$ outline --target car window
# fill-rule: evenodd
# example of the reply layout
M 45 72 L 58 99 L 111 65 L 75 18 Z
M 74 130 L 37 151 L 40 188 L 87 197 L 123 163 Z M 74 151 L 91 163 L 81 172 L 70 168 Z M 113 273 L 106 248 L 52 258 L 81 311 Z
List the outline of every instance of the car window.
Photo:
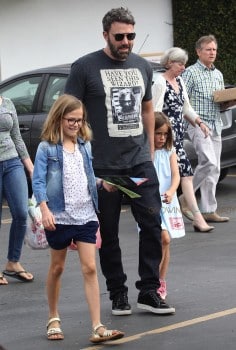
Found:
M 25 114 L 29 114 L 32 112 L 32 108 L 34 100 L 37 90 L 42 78 L 40 74 L 39 76 L 28 77 L 16 80 L 0 88 L 0 94 L 11 99 L 15 106 L 18 115 Z
M 65 83 L 66 85 L 67 76 L 51 76 L 49 79 L 44 98 L 43 103 L 42 111 L 47 113 L 50 109 L 52 105 L 57 99 L 60 95 L 64 93 Z

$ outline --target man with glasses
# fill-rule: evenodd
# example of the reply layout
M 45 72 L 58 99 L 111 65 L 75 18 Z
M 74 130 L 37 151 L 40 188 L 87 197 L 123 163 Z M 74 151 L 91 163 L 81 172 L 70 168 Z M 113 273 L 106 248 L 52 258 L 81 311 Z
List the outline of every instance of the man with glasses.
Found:
M 136 282 L 136 287 L 139 291 L 137 307 L 159 314 L 170 314 L 175 312 L 174 308 L 167 305 L 156 291 L 159 287 L 159 265 L 162 257 L 160 211 L 161 204 L 157 177 L 152 161 L 152 155 L 154 151 L 154 117 L 151 92 L 152 78 L 152 69 L 146 60 L 135 54 L 131 53 L 135 37 L 134 27 L 135 23 L 134 17 L 128 9 L 120 7 L 111 10 L 103 17 L 103 36 L 106 42 L 105 48 L 82 57 L 72 64 L 71 71 L 65 89 L 66 93 L 74 95 L 83 101 L 88 113 L 88 117 L 93 133 L 92 147 L 94 159 L 93 164 L 96 176 L 101 177 L 105 175 L 128 175 L 132 177 L 145 177 L 149 180 L 134 189 L 142 197 L 131 200 L 131 207 L 132 213 L 140 228 L 139 239 L 139 265 L 138 269 L 140 280 Z M 131 307 L 128 301 L 128 288 L 125 284 L 127 277 L 123 269 L 118 235 L 122 196 L 122 192 L 110 190 L 111 192 L 100 190 L 99 195 L 99 216 L 102 245 L 99 251 L 102 271 L 106 279 L 107 286 L 112 302 L 112 315 L 131 315 Z

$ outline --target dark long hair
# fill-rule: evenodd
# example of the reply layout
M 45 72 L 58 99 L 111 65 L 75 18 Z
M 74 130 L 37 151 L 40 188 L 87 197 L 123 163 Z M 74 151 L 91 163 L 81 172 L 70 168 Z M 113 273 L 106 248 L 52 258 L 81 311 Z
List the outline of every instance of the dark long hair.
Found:
M 166 140 L 165 148 L 168 150 L 171 150 L 173 146 L 173 133 L 171 124 L 168 117 L 162 112 L 154 112 L 155 120 L 155 131 L 164 125 L 167 125 L 168 127 L 168 134 Z

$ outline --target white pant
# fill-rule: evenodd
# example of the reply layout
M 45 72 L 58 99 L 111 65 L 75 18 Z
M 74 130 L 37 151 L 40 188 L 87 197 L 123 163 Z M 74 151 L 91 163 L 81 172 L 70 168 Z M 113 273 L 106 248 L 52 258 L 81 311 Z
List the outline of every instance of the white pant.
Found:
M 220 174 L 220 159 L 222 147 L 221 135 L 217 135 L 211 131 L 209 136 L 206 138 L 201 130 L 198 126 L 194 127 L 189 125 L 188 129 L 188 133 L 198 157 L 198 164 L 194 172 L 193 183 L 194 191 L 200 188 L 201 198 L 201 203 L 200 208 L 203 213 L 208 213 L 215 212 L 217 208 L 216 193 L 216 187 Z

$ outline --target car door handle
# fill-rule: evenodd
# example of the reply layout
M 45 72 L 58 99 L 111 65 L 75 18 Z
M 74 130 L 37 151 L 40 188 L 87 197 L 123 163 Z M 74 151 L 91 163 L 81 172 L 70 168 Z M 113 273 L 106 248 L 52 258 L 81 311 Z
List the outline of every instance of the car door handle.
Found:
M 19 126 L 20 130 L 20 132 L 25 132 L 30 130 L 30 128 L 25 126 Z

